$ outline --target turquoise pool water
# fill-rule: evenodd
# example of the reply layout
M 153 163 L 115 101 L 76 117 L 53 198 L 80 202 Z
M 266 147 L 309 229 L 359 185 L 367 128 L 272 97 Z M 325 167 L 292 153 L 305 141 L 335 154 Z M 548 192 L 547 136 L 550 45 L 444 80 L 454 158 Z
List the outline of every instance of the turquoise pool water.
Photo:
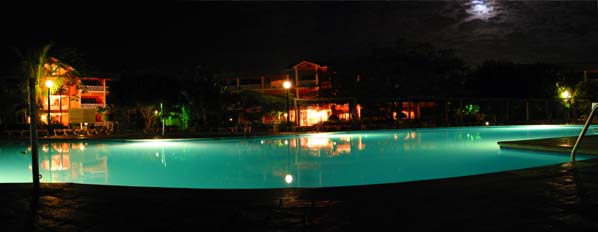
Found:
M 511 170 L 569 162 L 568 154 L 506 150 L 500 150 L 497 141 L 569 136 L 577 135 L 582 130 L 580 126 L 500 126 L 494 127 L 474 127 L 364 131 L 344 133 L 326 133 L 271 137 L 210 139 L 100 141 L 96 140 L 79 140 L 56 142 L 40 141 L 40 172 L 43 176 L 42 182 L 65 182 L 110 185 L 191 188 L 233 189 L 344 186 L 402 182 L 462 176 Z M 27 140 L 19 141 L 0 141 L 0 183 L 31 182 L 30 153 Z M 592 127 L 588 134 L 595 133 Z M 577 156 L 581 160 L 589 157 Z

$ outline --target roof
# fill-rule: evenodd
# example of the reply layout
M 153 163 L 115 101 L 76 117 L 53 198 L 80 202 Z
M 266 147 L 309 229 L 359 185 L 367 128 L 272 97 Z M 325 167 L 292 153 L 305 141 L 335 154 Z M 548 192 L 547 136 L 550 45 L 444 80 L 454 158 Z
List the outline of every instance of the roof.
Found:
M 301 69 L 303 67 L 314 67 L 318 68 L 327 69 L 327 66 L 321 65 L 310 61 L 304 60 L 290 67 L 292 69 Z

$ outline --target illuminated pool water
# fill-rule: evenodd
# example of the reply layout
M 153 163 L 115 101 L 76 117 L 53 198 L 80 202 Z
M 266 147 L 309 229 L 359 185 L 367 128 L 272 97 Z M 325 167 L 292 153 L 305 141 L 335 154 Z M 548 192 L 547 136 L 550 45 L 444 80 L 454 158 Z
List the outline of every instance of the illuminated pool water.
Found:
M 346 186 L 414 181 L 488 173 L 569 162 L 568 154 L 506 150 L 500 150 L 497 141 L 569 136 L 578 135 L 581 126 L 506 126 L 502 127 L 474 127 L 364 131 L 345 133 L 331 133 L 270 137 L 215 139 L 142 140 L 115 141 L 102 140 L 80 140 L 57 142 L 40 141 L 40 172 L 43 176 L 42 182 L 64 182 L 113 185 L 187 188 L 206 188 L 229 189 Z M 19 141 L 0 141 L 0 183 L 31 182 L 30 159 L 27 140 Z M 577 156 L 581 160 L 589 157 Z M 588 134 L 596 133 L 591 129 Z

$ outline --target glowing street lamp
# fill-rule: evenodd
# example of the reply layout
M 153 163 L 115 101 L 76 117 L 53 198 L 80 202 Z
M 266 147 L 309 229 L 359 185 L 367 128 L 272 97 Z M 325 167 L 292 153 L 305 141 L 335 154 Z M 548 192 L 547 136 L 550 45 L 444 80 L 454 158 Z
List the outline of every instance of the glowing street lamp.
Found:
M 48 136 L 50 133 L 50 125 L 51 121 L 50 110 L 51 110 L 50 105 L 50 90 L 54 85 L 53 81 L 51 80 L 47 80 L 45 83 L 46 88 L 47 86 L 48 98 L 48 111 L 47 115 L 48 131 Z
M 287 118 L 286 116 L 287 123 L 287 127 L 289 127 L 290 123 L 290 118 L 289 101 L 289 90 L 291 87 L 291 82 L 289 80 L 285 80 L 283 83 L 283 86 L 286 90 L 286 104 Z
M 561 94 L 561 96 L 562 98 L 569 99 L 571 96 L 570 92 L 568 90 L 564 90 Z

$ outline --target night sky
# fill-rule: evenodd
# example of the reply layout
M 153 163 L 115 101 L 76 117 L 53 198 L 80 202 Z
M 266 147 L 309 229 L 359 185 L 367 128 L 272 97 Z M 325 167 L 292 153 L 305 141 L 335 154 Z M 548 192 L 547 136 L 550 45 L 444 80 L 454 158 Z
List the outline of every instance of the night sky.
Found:
M 428 42 L 439 48 L 453 49 L 471 65 L 487 59 L 498 59 L 524 63 L 545 62 L 576 64 L 598 64 L 598 1 L 561 2 L 549 1 L 399 1 L 377 2 L 202 2 L 157 3 L 134 5 L 130 3 L 96 2 L 79 5 L 52 2 L 47 5 L 4 6 L 1 10 L 3 59 L 11 55 L 9 47 L 17 47 L 22 50 L 41 46 L 52 41 L 57 48 L 75 47 L 84 54 L 87 62 L 106 72 L 115 72 L 152 67 L 177 69 L 186 65 L 204 64 L 229 72 L 276 72 L 300 60 L 330 61 L 338 57 L 364 55 L 373 47 L 390 45 L 399 38 L 421 42 Z

